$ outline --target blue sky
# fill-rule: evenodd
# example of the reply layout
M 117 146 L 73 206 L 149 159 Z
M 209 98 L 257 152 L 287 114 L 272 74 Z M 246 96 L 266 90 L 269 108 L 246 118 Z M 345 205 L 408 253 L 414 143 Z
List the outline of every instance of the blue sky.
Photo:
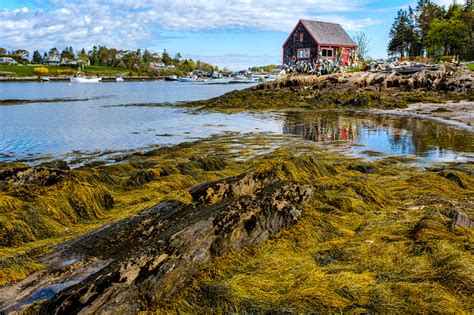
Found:
M 363 31 L 371 39 L 369 55 L 375 58 L 385 58 L 389 30 L 398 9 L 416 5 L 414 0 L 394 0 L 382 1 L 360 0 L 258 0 L 84 0 L 78 1 L 56 0 L 0 0 L 0 46 L 10 49 L 47 50 L 52 47 L 62 48 L 71 45 L 76 49 L 84 48 L 89 49 L 95 44 L 124 49 L 147 48 L 152 51 L 161 52 L 165 49 L 172 54 L 179 52 L 184 56 L 202 60 L 233 69 L 240 69 L 255 65 L 261 65 L 281 62 L 281 46 L 298 19 L 302 18 L 341 23 L 350 35 Z M 449 5 L 453 0 L 435 0 L 436 4 Z

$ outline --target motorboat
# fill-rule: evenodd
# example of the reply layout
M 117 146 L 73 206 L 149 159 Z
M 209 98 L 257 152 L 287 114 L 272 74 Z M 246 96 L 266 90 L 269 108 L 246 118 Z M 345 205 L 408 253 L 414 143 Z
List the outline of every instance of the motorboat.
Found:
M 121 77 L 116 77 L 116 82 L 124 82 L 124 81 L 123 77 L 119 76 Z
M 178 81 L 178 77 L 176 75 L 172 75 L 170 76 L 165 76 L 164 80 L 167 81 Z
M 188 76 L 186 77 L 182 77 L 178 78 L 179 82 L 205 82 L 208 80 L 200 78 L 199 78 L 195 76 Z
M 97 78 L 78 77 L 71 77 L 70 79 L 71 83 L 98 83 L 103 79 L 99 77 Z
M 249 78 L 243 75 L 237 75 L 233 77 L 235 80 L 242 81 L 250 81 Z

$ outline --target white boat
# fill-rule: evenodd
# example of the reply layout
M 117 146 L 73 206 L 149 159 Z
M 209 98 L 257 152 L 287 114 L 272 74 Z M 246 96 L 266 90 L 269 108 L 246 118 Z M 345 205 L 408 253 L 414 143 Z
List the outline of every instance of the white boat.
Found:
M 123 77 L 116 77 L 116 82 L 124 82 L 124 81 Z
M 235 80 L 242 81 L 249 81 L 249 78 L 243 75 L 237 75 L 233 77 Z
M 102 78 L 95 78 L 77 77 L 71 77 L 70 79 L 71 83 L 98 83 L 100 82 Z
M 208 80 L 200 78 L 199 78 L 195 76 L 189 76 L 185 77 L 182 77 L 178 78 L 178 81 L 181 82 L 205 82 Z
M 251 81 L 258 82 L 263 82 L 264 80 L 264 76 L 258 75 L 252 75 L 250 78 Z

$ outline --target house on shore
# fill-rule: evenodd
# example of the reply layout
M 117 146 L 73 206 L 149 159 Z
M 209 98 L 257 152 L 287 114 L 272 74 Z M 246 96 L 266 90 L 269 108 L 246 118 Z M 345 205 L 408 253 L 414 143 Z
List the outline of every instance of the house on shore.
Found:
M 15 65 L 19 64 L 18 63 L 17 61 L 10 57 L 0 57 L 0 64 Z
M 50 55 L 44 58 L 42 62 L 43 64 L 48 65 L 60 65 L 61 61 L 61 59 L 59 55 L 53 54 L 55 55 Z
M 317 21 L 305 20 L 299 20 L 299 21 L 283 45 L 283 64 L 289 66 L 302 62 L 316 63 L 322 59 L 331 61 L 335 64 L 342 66 L 352 65 L 355 61 L 355 55 L 356 45 L 340 24 Z

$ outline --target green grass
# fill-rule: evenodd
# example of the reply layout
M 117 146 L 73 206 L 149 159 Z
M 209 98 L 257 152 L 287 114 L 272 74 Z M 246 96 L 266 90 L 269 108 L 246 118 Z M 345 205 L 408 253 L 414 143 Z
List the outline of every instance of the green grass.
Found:
M 468 64 L 467 67 L 469 70 L 474 71 L 474 64 L 470 63 L 472 64 Z

